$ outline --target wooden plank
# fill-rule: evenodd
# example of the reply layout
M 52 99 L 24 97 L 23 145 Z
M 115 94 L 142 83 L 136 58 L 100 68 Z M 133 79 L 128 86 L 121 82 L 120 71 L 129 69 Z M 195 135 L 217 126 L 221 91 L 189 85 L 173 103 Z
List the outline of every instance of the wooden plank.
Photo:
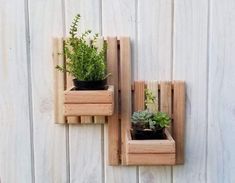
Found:
M 176 142 L 176 164 L 183 164 L 184 162 L 184 146 L 185 122 L 185 94 L 186 96 L 185 90 L 185 86 L 184 82 L 181 82 L 177 81 L 179 82 L 174 82 L 174 96 L 173 107 L 174 115 L 173 132 L 173 136 Z
M 184 166 L 177 166 L 173 167 L 173 175 L 174 183 L 180 183 L 189 181 L 194 182 L 200 182 L 202 183 L 207 182 L 206 175 L 208 171 L 206 170 L 207 132 L 207 77 L 208 70 L 207 65 L 208 57 L 207 53 L 208 49 L 207 45 L 208 37 L 208 10 L 210 9 L 208 6 L 208 0 L 190 0 L 184 1 L 176 0 L 174 3 L 174 27 L 173 54 L 174 52 L 173 61 L 173 80 L 183 80 L 187 83 L 186 118 L 187 125 L 185 130 L 186 134 L 185 149 L 185 162 Z M 195 180 L 191 180 L 193 176 Z M 194 130 L 199 129 L 201 130 Z
M 62 8 L 62 2 L 58 2 L 54 0 L 49 1 L 45 0 L 40 1 L 34 0 L 29 0 L 28 9 L 29 7 L 29 19 L 30 41 L 30 46 L 32 90 L 33 114 L 33 132 L 34 169 L 31 170 L 35 172 L 35 180 L 29 182 L 59 182 L 57 183 L 67 182 L 69 179 L 68 169 L 69 171 L 67 155 L 67 129 L 66 125 L 60 125 L 54 124 L 54 120 L 53 113 L 54 113 L 53 98 L 54 93 L 53 88 L 54 83 L 53 74 L 55 70 L 53 63 L 53 45 L 52 38 L 55 37 L 63 37 L 63 24 L 61 8 Z M 59 56 L 60 63 L 62 63 L 62 55 L 57 55 L 63 53 L 63 46 L 61 38 L 59 44 L 59 52 L 54 53 L 54 56 Z M 61 91 L 64 89 L 63 80 L 61 86 Z
M 104 43 L 104 41 L 103 37 L 99 37 L 101 38 L 98 38 L 95 44 L 95 46 L 96 46 L 98 51 L 101 51 L 103 47 Z M 102 123 L 100 124 L 105 123 L 105 116 L 94 116 L 94 123 Z
M 172 87 L 171 82 L 161 82 L 160 85 L 160 111 L 163 112 L 167 113 L 171 118 L 172 116 Z M 171 126 L 167 128 L 171 134 L 172 132 L 172 125 L 169 125 Z
M 113 103 L 113 99 L 114 95 L 113 93 L 114 91 L 114 87 L 110 85 L 108 89 L 107 90 L 103 90 L 77 91 L 71 91 L 69 88 L 69 90 L 64 92 L 65 97 L 64 98 L 64 103 L 67 104 L 71 103 L 87 104 L 109 104 Z
M 73 81 L 74 77 L 72 76 L 70 75 L 72 74 L 66 73 L 66 90 L 67 90 L 72 87 L 74 86 Z M 69 116 L 71 117 L 67 117 L 67 123 L 70 124 L 75 124 L 79 123 L 80 119 L 80 117 L 78 116 Z M 66 102 L 66 94 L 64 97 L 64 102 Z M 68 41 L 67 37 L 65 40 Z M 66 59 L 65 62 L 67 61 Z
M 29 47 L 27 39 L 28 35 L 26 30 L 25 13 L 25 2 L 22 0 L 17 1 L 2 1 L 0 7 L 0 59 L 0 182 L 4 183 L 7 182 L 32 182 L 32 168 L 31 147 L 32 139 L 31 141 L 30 128 L 31 122 L 30 117 L 32 116 L 29 98 L 30 93 L 29 92 L 30 83 L 28 83 L 29 77 L 27 67 L 27 56 L 30 56 L 26 49 Z
M 137 66 L 136 61 L 137 59 L 136 54 L 137 42 L 136 27 L 137 23 L 136 14 L 136 10 L 137 0 L 119 1 L 102 0 L 102 34 L 105 36 L 121 36 L 125 35 L 130 36 L 131 41 L 133 45 L 132 50 L 134 54 L 132 54 L 132 66 L 133 70 L 132 74 L 137 78 Z M 133 166 L 131 167 L 126 167 L 106 166 L 105 164 L 105 182 L 108 183 L 114 182 L 117 183 L 129 182 L 127 183 L 137 183 L 137 168 Z M 105 139 L 105 147 L 108 143 L 108 139 Z
M 140 111 L 145 109 L 145 90 L 144 92 L 145 88 L 145 82 L 143 81 L 135 81 L 134 84 L 134 102 L 133 100 L 134 104 L 134 111 Z
M 91 116 L 95 115 L 100 116 L 109 116 L 113 114 L 113 104 L 64 104 L 64 115 L 67 116 L 80 116 L 87 115 Z
M 87 116 L 83 116 L 79 117 L 81 118 L 81 124 L 93 123 L 93 117 L 89 115 Z M 87 45 L 90 45 L 91 44 L 91 40 L 92 39 L 88 38 L 86 40 Z
M 148 109 L 152 111 L 158 111 L 159 106 L 158 102 L 159 104 L 158 89 L 158 82 L 156 81 L 148 81 L 146 82 L 147 86 L 147 89 L 150 89 L 153 94 L 155 97 L 155 103 L 147 106 Z
M 65 118 L 63 112 L 64 94 L 63 94 L 65 87 L 64 77 L 64 73 L 60 72 L 54 68 L 58 65 L 64 65 L 64 61 L 63 56 L 61 53 L 63 52 L 63 39 L 58 38 L 54 38 L 53 41 L 53 60 L 54 78 L 54 97 L 55 119 L 55 123 L 57 123 L 61 124 L 66 123 Z
M 130 140 L 132 141 L 128 141 L 128 147 L 127 151 L 128 153 L 139 154 L 146 154 L 151 153 L 149 154 L 160 153 L 175 153 L 175 141 L 165 140 L 144 140 L 144 142 L 140 140 Z
M 103 136 L 103 125 L 74 125 L 69 127 L 69 132 L 70 172 L 70 182 L 87 182 L 103 183 L 103 179 L 102 177 L 104 173 L 103 162 L 103 144 L 102 140 Z M 83 32 L 88 29 L 91 29 L 93 33 L 101 33 L 101 27 L 100 23 L 101 21 L 101 17 L 100 4 L 100 0 L 64 0 L 65 8 L 65 14 L 66 32 L 68 36 L 70 26 L 73 19 L 76 14 L 79 13 L 81 14 L 81 20 L 79 26 L 79 32 Z
M 235 108 L 235 99 L 234 95 L 235 87 L 235 61 L 234 63 L 235 53 L 234 51 L 235 47 L 234 43 L 235 41 L 235 24 L 234 19 L 235 15 L 234 13 L 235 1 L 231 0 L 221 1 L 215 0 L 210 3 L 210 28 L 209 49 L 208 64 L 209 79 L 208 86 L 208 124 L 207 161 L 206 178 L 208 182 L 213 182 L 217 183 L 222 182 L 227 183 L 231 183 L 235 182 L 235 159 L 234 155 L 235 149 Z
M 120 136 L 119 132 L 120 128 L 119 118 L 118 113 L 119 115 L 118 103 L 119 99 L 118 88 L 118 60 L 118 55 L 117 38 L 115 37 L 108 37 L 107 40 L 107 72 L 112 74 L 108 79 L 108 84 L 114 85 L 114 114 L 108 118 L 108 157 L 107 155 L 109 165 L 118 165 L 120 162 L 119 156 L 120 150 Z
M 158 164 L 159 165 L 173 165 L 175 162 L 175 154 L 167 154 L 163 153 L 165 154 L 128 154 L 127 159 L 127 164 L 130 165 L 154 165 Z
M 131 100 L 132 102 L 131 95 L 131 53 L 130 42 L 129 38 L 125 37 L 121 37 L 120 40 L 120 67 L 121 93 L 121 134 L 122 144 L 121 148 L 122 156 L 122 164 L 125 165 L 126 163 L 126 129 L 130 129 L 130 124 L 131 120 L 130 118 L 132 113 L 131 106 Z
M 138 61 L 137 65 L 138 71 L 138 78 L 146 80 L 171 80 L 172 70 L 172 30 L 173 14 L 172 16 L 173 8 L 173 0 L 149 0 L 147 1 L 139 1 L 137 6 L 138 24 L 137 28 L 138 30 L 138 51 L 137 55 Z M 170 166 L 163 166 L 147 167 L 139 166 L 139 182 L 148 183 L 172 183 L 172 172 Z

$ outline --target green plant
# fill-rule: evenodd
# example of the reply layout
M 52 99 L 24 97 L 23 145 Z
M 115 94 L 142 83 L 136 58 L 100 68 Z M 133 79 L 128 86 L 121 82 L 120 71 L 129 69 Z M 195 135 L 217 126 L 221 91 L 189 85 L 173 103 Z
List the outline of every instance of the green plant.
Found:
M 64 55 L 66 59 L 65 66 L 56 66 L 57 69 L 63 72 L 68 72 L 78 80 L 83 81 L 91 81 L 102 80 L 107 77 L 106 72 L 106 63 L 105 58 L 107 46 L 108 45 L 104 44 L 102 49 L 100 50 L 95 46 L 98 38 L 98 34 L 93 35 L 91 39 L 91 32 L 92 31 L 88 30 L 81 34 L 81 36 L 77 36 L 78 34 L 78 25 L 80 20 L 80 16 L 78 13 L 75 17 L 70 28 L 70 33 L 69 31 L 70 37 L 65 41 L 64 48 Z M 89 44 L 87 40 L 91 40 Z
M 145 129 L 158 130 L 169 126 L 171 118 L 170 119 L 169 115 L 163 112 L 160 112 L 156 110 L 152 111 L 148 109 L 140 111 L 138 111 L 133 113 L 132 117 L 132 121 L 133 127 L 135 127 L 137 129 Z M 150 104 L 155 106 L 155 110 L 156 108 L 156 101 L 155 103 L 156 98 L 151 90 L 147 89 L 145 91 L 145 105 L 147 108 Z
M 149 89 L 145 89 L 145 107 L 150 109 L 151 110 L 156 112 L 157 111 L 156 102 L 156 96 L 154 96 L 153 92 Z

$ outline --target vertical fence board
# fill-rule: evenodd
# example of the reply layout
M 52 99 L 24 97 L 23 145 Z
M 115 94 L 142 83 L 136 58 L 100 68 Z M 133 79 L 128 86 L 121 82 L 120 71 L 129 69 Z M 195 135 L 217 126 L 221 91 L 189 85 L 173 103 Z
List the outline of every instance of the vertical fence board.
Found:
M 134 83 L 134 102 L 133 100 L 134 106 L 134 112 L 140 111 L 145 109 L 145 91 L 144 93 L 145 87 L 145 82 L 143 81 L 137 81 L 135 82 Z
M 174 5 L 175 5 L 174 14 L 174 36 L 173 75 L 173 80 L 185 80 L 187 84 L 187 89 L 186 104 L 187 108 L 186 113 L 186 142 L 185 165 L 173 167 L 173 178 L 175 183 L 202 183 L 206 182 L 205 176 L 206 172 L 205 168 L 206 166 L 206 140 L 207 136 L 206 132 L 207 126 L 207 31 L 208 21 L 207 17 L 208 13 L 208 1 L 202 0 L 175 0 Z
M 29 105 L 28 81 L 27 68 L 27 59 L 25 25 L 26 24 L 25 17 L 24 0 L 14 1 L 8 1 L 2 0 L 0 7 L 0 81 L 0 182 L 4 183 L 7 182 L 11 183 L 16 182 L 32 182 L 32 177 L 31 170 L 33 167 L 31 166 L 30 137 L 30 132 Z
M 138 6 L 138 79 L 151 80 L 171 80 L 171 70 L 172 64 L 171 55 L 172 45 L 171 41 L 172 37 L 172 0 L 150 0 L 148 1 L 139 1 Z M 139 169 L 139 179 L 141 183 L 152 183 L 156 182 L 161 183 L 171 183 L 171 166 L 158 166 L 154 167 L 142 166 Z
M 235 5 L 235 1 L 231 0 L 222 1 L 214 0 L 211 3 L 210 41 L 209 62 L 209 79 L 208 124 L 208 137 L 207 168 L 207 182 L 219 183 L 222 182 L 227 183 L 231 183 L 235 182 L 235 155 L 235 134 L 235 99 L 234 95 L 235 87 L 235 51 L 234 53 L 235 45 Z
M 56 182 L 61 183 L 67 181 L 67 176 L 66 141 L 66 127 L 61 125 L 54 124 L 53 107 L 53 98 L 54 92 L 53 87 L 54 83 L 53 76 L 54 68 L 52 55 L 53 51 L 53 46 L 52 37 L 63 37 L 62 7 L 62 3 L 54 0 L 45 0 L 39 1 L 33 0 L 29 0 L 30 39 L 31 66 L 32 88 L 33 111 L 34 143 L 35 174 L 35 182 Z M 62 50 L 62 44 L 60 41 L 60 54 Z
M 106 0 L 102 0 L 102 30 L 104 36 L 124 36 L 122 35 L 130 36 L 131 40 L 132 58 L 132 74 L 137 73 L 137 66 L 134 62 L 135 58 L 135 52 L 133 52 L 136 48 L 136 8 L 135 10 L 136 4 L 136 0 L 129 0 L 125 1 L 121 0 L 114 1 Z M 136 183 L 137 179 L 136 178 L 136 167 L 132 166 L 132 167 L 108 166 L 106 162 L 105 167 L 105 182 L 108 183 L 114 182 L 117 183 Z M 108 143 L 107 135 L 107 131 L 105 131 L 105 137 L 104 141 L 106 147 Z
M 70 182 L 84 182 L 101 183 L 103 178 L 102 179 L 103 171 L 103 161 L 102 163 L 103 155 L 103 141 L 102 143 L 103 136 L 102 132 L 103 130 L 103 126 L 98 124 L 96 125 L 74 125 L 69 127 L 69 135 L 70 167 Z M 79 26 L 79 32 L 83 32 L 84 30 L 91 29 L 93 33 L 100 33 L 101 28 L 100 23 L 101 22 L 100 17 L 101 12 L 99 8 L 100 6 L 100 0 L 66 0 L 65 3 L 66 29 L 67 36 L 68 35 L 71 23 L 74 17 L 77 13 L 81 13 L 81 20 Z

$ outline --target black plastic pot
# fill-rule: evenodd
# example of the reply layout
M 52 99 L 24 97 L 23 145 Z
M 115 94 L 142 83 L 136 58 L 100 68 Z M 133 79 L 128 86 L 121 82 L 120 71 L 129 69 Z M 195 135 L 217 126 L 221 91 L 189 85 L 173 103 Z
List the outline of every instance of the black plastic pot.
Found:
M 80 81 L 76 79 L 73 79 L 74 87 L 75 85 L 75 90 L 104 90 L 106 87 L 107 81 L 106 79 L 102 80 L 92 81 Z
M 164 130 L 163 128 L 161 129 L 156 130 L 146 129 L 133 129 L 132 134 L 132 138 L 136 140 L 147 140 L 162 139 L 166 139 L 165 132 L 164 134 Z

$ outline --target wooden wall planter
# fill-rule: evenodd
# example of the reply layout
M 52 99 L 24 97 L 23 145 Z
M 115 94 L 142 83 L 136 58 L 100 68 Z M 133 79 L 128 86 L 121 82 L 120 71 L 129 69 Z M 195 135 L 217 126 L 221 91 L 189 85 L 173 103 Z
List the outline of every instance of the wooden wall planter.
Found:
M 138 81 L 134 83 L 133 100 L 133 111 L 145 110 L 144 101 L 144 89 L 147 88 L 151 89 L 154 93 L 157 99 L 156 105 L 158 106 L 158 110 L 167 113 L 171 116 L 172 120 L 172 124 L 165 132 L 167 138 L 163 140 L 133 140 L 130 133 L 130 129 L 126 131 L 126 149 L 125 153 L 126 157 L 125 165 L 167 165 L 184 164 L 184 131 L 185 95 L 185 87 L 183 82 L 164 82 L 150 81 L 146 82 L 142 81 Z
M 85 92 L 80 91 L 73 93 L 70 89 L 72 86 L 72 79 L 69 75 L 55 71 L 55 119 L 56 123 L 67 124 L 79 124 L 104 123 L 108 121 L 107 125 L 108 153 L 108 165 L 172 165 L 184 163 L 184 151 L 185 97 L 185 85 L 183 81 L 164 82 L 150 81 L 146 82 L 142 81 L 137 81 L 132 84 L 131 74 L 131 53 L 130 38 L 121 36 L 119 40 L 115 37 L 109 37 L 105 40 L 102 37 L 98 42 L 101 46 L 106 40 L 107 44 L 107 71 L 113 75 L 108 78 L 109 90 L 99 93 Z M 167 139 L 163 140 L 135 140 L 131 139 L 130 131 L 131 127 L 131 116 L 133 111 L 144 110 L 144 88 L 150 88 L 156 95 L 158 103 L 157 104 L 160 111 L 168 113 L 172 118 L 172 124 L 170 128 L 165 131 Z M 63 38 L 54 40 L 54 52 L 53 54 L 54 66 L 64 64 L 65 61 L 62 55 L 57 54 L 63 52 Z M 97 108 L 98 105 L 103 105 L 103 111 Z M 87 107 L 93 108 L 91 112 Z M 63 105 L 65 105 L 65 114 L 64 112 Z M 78 109 L 74 110 L 75 106 Z M 95 94 L 96 98 L 93 97 Z

